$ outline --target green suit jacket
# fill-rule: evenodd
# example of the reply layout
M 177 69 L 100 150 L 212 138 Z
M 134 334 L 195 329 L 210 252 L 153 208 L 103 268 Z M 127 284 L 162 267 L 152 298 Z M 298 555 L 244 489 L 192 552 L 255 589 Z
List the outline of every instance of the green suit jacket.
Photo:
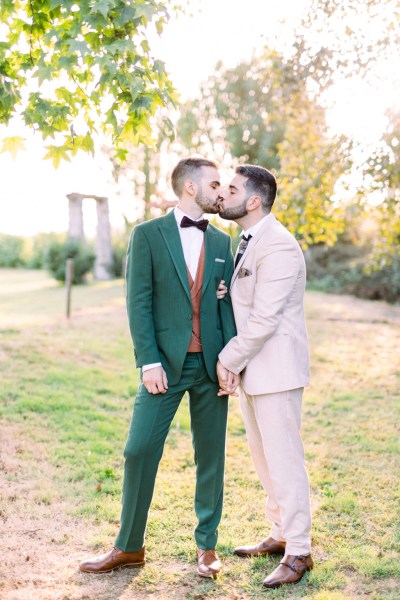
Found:
M 186 266 L 182 246 L 174 211 L 165 216 L 142 223 L 134 228 L 128 247 L 126 276 L 127 302 L 128 317 L 137 367 L 154 363 L 161 362 L 166 372 L 169 383 L 173 385 L 179 382 L 192 331 L 192 306 Z M 210 224 L 205 233 L 205 260 L 200 319 L 203 353 L 208 376 L 216 382 L 216 366 L 219 352 L 236 333 L 231 300 L 228 292 L 223 300 L 217 300 L 216 291 L 220 281 L 224 279 L 228 288 L 233 272 L 233 262 L 230 237 Z

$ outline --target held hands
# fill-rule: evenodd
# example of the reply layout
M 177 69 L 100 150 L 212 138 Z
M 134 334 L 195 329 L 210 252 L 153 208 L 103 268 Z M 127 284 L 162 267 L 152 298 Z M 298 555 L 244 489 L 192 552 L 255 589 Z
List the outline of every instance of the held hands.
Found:
M 238 393 L 235 391 L 240 381 L 240 376 L 231 372 L 222 365 L 220 361 L 218 361 L 217 366 L 217 374 L 219 382 L 220 389 L 217 396 L 227 395 L 238 396 Z
M 225 285 L 225 281 L 223 280 L 221 280 L 217 289 L 217 296 L 218 300 L 222 300 L 224 298 L 228 291 L 228 289 Z
M 154 394 L 162 393 L 163 394 L 167 392 L 168 386 L 168 382 L 165 370 L 160 366 L 158 366 L 147 370 L 143 372 L 142 376 L 142 380 L 143 384 L 149 393 Z

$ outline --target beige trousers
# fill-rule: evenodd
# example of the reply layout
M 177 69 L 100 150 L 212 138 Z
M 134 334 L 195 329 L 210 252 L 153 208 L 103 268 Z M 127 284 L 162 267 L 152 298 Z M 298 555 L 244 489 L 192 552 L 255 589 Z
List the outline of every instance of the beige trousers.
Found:
M 247 394 L 239 386 L 239 396 L 249 445 L 256 471 L 267 496 L 266 505 L 266 515 L 272 523 L 270 535 L 277 540 L 286 542 L 286 555 L 298 555 L 309 554 L 311 550 L 310 534 L 311 518 L 309 484 L 305 464 L 304 451 L 300 433 L 303 388 L 278 393 L 252 396 Z

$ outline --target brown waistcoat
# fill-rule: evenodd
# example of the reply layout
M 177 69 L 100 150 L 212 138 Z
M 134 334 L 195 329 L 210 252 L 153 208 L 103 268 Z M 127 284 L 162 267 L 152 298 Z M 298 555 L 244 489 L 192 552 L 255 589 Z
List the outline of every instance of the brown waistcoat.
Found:
M 187 269 L 190 290 L 192 305 L 192 334 L 187 352 L 202 352 L 201 336 L 200 329 L 200 310 L 204 272 L 205 253 L 204 252 L 204 243 L 203 243 L 199 259 L 195 280 L 193 282 L 193 279 L 188 268 Z

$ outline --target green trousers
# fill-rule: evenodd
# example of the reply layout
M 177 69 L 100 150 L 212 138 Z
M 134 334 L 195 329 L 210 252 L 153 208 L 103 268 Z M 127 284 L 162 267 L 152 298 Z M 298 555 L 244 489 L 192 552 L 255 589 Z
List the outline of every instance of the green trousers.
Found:
M 195 530 L 195 538 L 198 549 L 214 549 L 217 541 L 217 530 L 222 514 L 225 449 L 228 403 L 228 396 L 217 397 L 218 386 L 209 379 L 205 367 L 202 353 L 187 353 L 180 382 L 176 385 L 170 386 L 165 394 L 151 395 L 141 384 L 134 405 L 133 415 L 124 454 L 125 460 L 121 520 L 120 529 L 115 544 L 118 548 L 126 552 L 137 551 L 144 546 L 144 537 L 148 514 L 153 494 L 156 476 L 169 428 L 185 392 L 189 392 L 189 403 L 196 475 L 195 508 L 198 524 Z

